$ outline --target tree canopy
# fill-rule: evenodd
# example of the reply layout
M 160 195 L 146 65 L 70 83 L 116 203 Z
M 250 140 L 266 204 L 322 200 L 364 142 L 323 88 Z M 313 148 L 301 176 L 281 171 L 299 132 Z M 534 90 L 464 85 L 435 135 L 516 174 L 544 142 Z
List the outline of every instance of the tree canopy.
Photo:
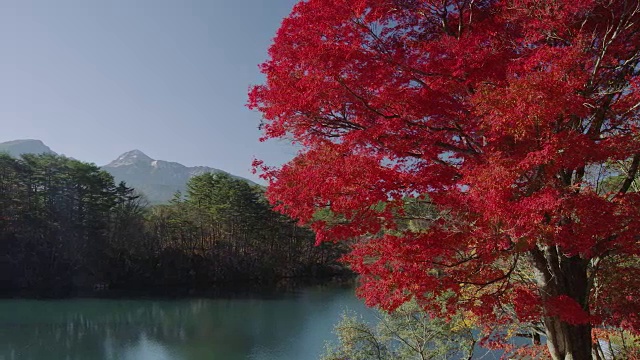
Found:
M 270 182 L 268 197 L 283 212 L 313 226 L 319 240 L 358 239 L 349 260 L 364 282 L 359 291 L 369 303 L 392 309 L 414 297 L 424 309 L 436 311 L 440 294 L 451 293 L 449 308 L 473 311 L 494 336 L 510 321 L 541 323 L 553 359 L 585 359 L 591 357 L 592 327 L 618 326 L 636 332 L 640 332 L 640 239 L 640 194 L 630 191 L 640 164 L 640 3 L 636 0 L 478 0 L 309 0 L 299 2 L 280 27 L 262 69 L 267 81 L 250 89 L 249 107 L 263 113 L 264 139 L 285 137 L 302 146 L 299 155 L 279 169 L 255 163 Z M 422 228 L 398 226 L 405 219 L 407 198 L 437 210 Z M 604 190 L 599 185 L 607 176 L 608 163 L 626 163 Z M 328 209 L 341 220 L 328 222 L 313 215 L 320 209 Z
M 471 359 L 474 355 L 474 346 L 476 342 L 473 329 L 473 321 L 459 313 L 451 319 L 431 318 L 412 301 L 404 304 L 390 313 L 380 312 L 377 325 L 371 324 L 354 314 L 346 312 L 334 330 L 338 340 L 337 346 L 328 345 L 322 360 L 403 360 L 422 359 L 427 360 L 446 359 Z

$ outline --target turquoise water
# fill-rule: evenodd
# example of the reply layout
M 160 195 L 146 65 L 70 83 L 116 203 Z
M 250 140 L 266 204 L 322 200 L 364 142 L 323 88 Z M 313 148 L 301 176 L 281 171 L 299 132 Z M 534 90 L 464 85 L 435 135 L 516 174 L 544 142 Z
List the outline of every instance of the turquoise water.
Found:
M 18 359 L 41 360 L 206 360 L 217 359 L 294 360 L 317 359 L 322 352 L 326 341 L 334 338 L 332 330 L 346 308 L 364 314 L 373 315 L 354 294 L 353 288 L 314 287 L 295 292 L 267 297 L 252 297 L 217 299 L 140 300 L 104 299 L 24 300 L 0 300 L 0 360 Z

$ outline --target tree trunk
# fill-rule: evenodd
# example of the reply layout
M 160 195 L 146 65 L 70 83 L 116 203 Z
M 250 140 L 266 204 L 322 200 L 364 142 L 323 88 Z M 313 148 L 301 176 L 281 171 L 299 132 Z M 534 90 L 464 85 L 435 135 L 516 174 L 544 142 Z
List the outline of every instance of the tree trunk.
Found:
M 551 355 L 554 360 L 584 360 L 592 358 L 591 326 L 589 324 L 583 325 L 572 325 L 562 321 L 556 317 L 545 317 L 543 320 L 545 327 L 547 339 L 547 345 Z
M 568 257 L 563 254 L 556 247 L 546 246 L 542 249 L 535 249 L 531 251 L 536 279 L 544 305 L 547 299 L 561 295 L 568 296 L 577 302 L 588 314 L 589 310 L 588 298 L 589 294 L 589 284 L 587 274 L 588 261 L 577 256 L 573 257 Z M 554 360 L 583 360 L 592 359 L 591 323 L 575 325 L 562 321 L 558 316 L 544 316 L 543 321 L 547 339 L 547 344 L 550 354 Z M 546 314 L 551 309 L 545 309 Z

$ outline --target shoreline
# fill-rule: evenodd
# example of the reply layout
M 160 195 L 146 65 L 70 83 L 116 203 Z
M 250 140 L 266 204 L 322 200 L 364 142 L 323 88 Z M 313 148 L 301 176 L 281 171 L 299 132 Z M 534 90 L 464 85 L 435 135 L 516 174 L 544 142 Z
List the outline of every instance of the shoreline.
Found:
M 110 287 L 70 289 L 27 289 L 13 290 L 0 293 L 0 300 L 21 299 L 44 300 L 59 300 L 79 298 L 112 299 L 167 299 L 212 298 L 210 299 L 229 298 L 233 299 L 242 298 L 268 298 L 294 292 L 310 286 L 353 287 L 357 282 L 357 276 L 353 274 L 338 274 L 324 277 L 289 277 L 265 281 L 261 279 L 246 280 L 231 282 L 221 282 L 213 283 L 206 287 L 193 287 L 177 285 L 173 286 L 127 287 Z

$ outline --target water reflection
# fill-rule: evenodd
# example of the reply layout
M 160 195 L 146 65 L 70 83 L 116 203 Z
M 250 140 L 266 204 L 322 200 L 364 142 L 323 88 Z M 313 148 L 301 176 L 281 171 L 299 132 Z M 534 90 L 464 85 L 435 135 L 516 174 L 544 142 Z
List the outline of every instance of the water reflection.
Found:
M 352 289 L 315 287 L 296 293 L 267 298 L 162 300 L 115 300 L 81 299 L 45 301 L 29 300 L 0 300 L 0 360 L 19 359 L 64 359 L 147 360 L 254 359 L 258 360 L 277 359 L 316 359 L 322 351 L 325 340 L 331 338 L 332 328 L 345 308 L 367 313 L 362 303 L 354 297 Z

